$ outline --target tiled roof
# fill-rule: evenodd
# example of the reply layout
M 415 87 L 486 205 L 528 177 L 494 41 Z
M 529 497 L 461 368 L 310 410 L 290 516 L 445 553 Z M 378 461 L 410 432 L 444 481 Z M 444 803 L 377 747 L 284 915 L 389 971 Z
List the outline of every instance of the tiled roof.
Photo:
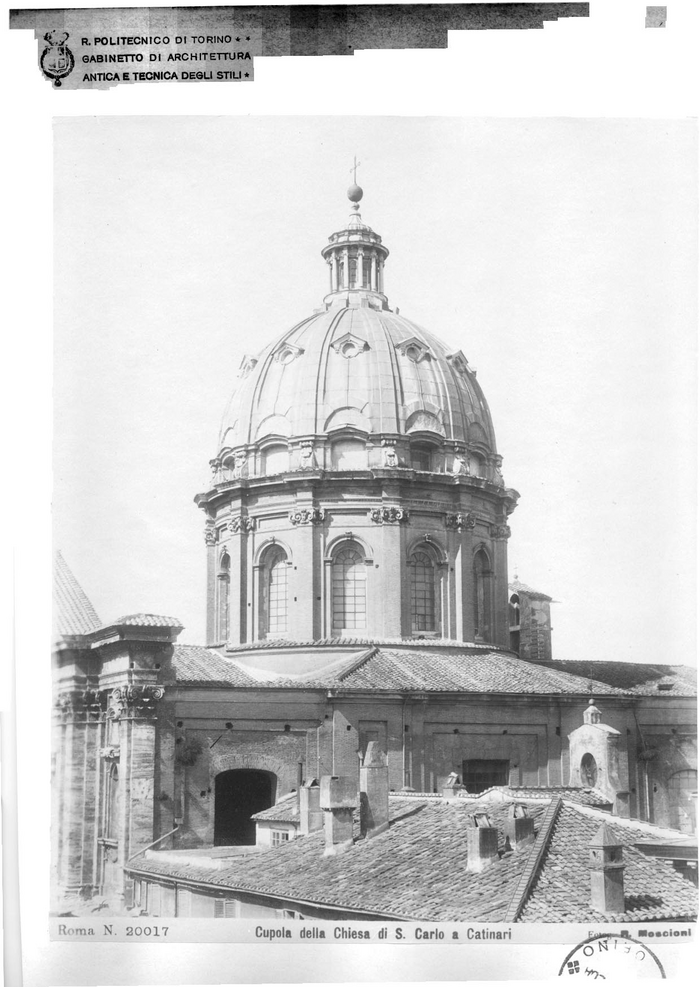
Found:
M 129 626 L 142 627 L 165 628 L 182 628 L 183 626 L 180 621 L 176 618 L 151 614 L 140 613 L 123 616 L 112 622 L 107 626 Z
M 97 629 L 101 622 L 92 604 L 60 553 L 56 552 L 54 563 L 54 579 L 53 586 L 55 629 L 56 635 L 61 637 L 81 635 Z
M 159 864 L 156 852 L 146 859 L 133 861 L 134 870 L 193 880 L 200 877 L 209 884 L 333 906 L 400 919 L 502 921 L 513 885 L 528 857 L 528 847 L 508 853 L 479 875 L 466 872 L 467 849 L 464 829 L 470 809 L 464 804 L 433 800 L 417 804 L 414 800 L 395 798 L 391 800 L 392 823 L 387 831 L 369 840 L 359 840 L 349 851 L 339 856 L 323 857 L 324 833 L 319 831 L 257 855 L 252 861 L 241 860 L 214 874 L 183 865 Z M 497 805 L 491 816 L 502 830 L 506 807 Z M 545 805 L 532 809 L 536 819 L 544 810 Z
M 580 694 L 588 691 L 590 685 L 586 679 L 551 669 L 543 669 L 513 655 L 495 651 L 484 654 L 474 654 L 457 650 L 429 651 L 381 647 L 369 660 L 342 679 L 340 689 L 366 689 L 535 694 Z M 602 683 L 596 683 L 601 694 L 615 694 L 614 689 Z
M 319 649 L 331 647 L 336 648 L 342 647 L 352 648 L 391 645 L 406 645 L 407 641 L 403 638 L 336 637 L 334 638 L 313 639 L 296 641 L 288 639 L 269 639 L 242 644 L 225 646 L 227 653 L 247 652 L 259 650 L 278 649 L 290 650 L 299 649 Z M 423 646 L 441 648 L 449 647 L 463 651 L 488 652 L 493 650 L 493 645 L 487 644 L 457 642 L 451 639 L 431 639 L 415 639 L 416 642 L 420 641 Z
M 223 686 L 253 686 L 258 684 L 245 672 L 230 660 L 222 657 L 216 650 L 190 645 L 175 644 L 173 649 L 172 666 L 178 683 L 187 684 L 203 684 Z
M 469 798 L 488 798 L 491 793 L 498 792 L 508 799 L 515 800 L 522 799 L 528 801 L 532 799 L 544 799 L 548 800 L 557 797 L 585 805 L 601 808 L 612 805 L 611 800 L 597 789 L 571 786 L 553 786 L 541 787 L 495 786 L 476 796 L 465 796 Z
M 596 683 L 601 682 L 632 695 L 663 696 L 697 696 L 697 668 L 682 665 L 648 664 L 617 661 L 560 661 L 536 662 L 537 667 L 585 677 L 592 677 L 594 696 L 597 691 Z
M 545 668 L 520 659 L 510 653 L 492 650 L 484 653 L 456 647 L 421 649 L 415 647 L 393 648 L 380 646 L 370 650 L 358 661 L 356 654 L 348 654 L 347 663 L 335 662 L 316 677 L 273 677 L 255 678 L 255 669 L 248 665 L 244 671 L 234 656 L 224 657 L 216 650 L 198 649 L 201 659 L 196 666 L 176 667 L 177 681 L 229 685 L 245 685 L 258 688 L 308 688 L 331 689 L 339 692 L 361 690 L 386 691 L 467 692 L 475 693 L 588 695 L 590 687 L 589 679 L 554 669 Z M 594 689 L 597 695 L 619 695 L 618 690 L 602 682 L 593 682 Z
M 254 814 L 252 818 L 256 820 L 278 822 L 299 822 L 298 802 L 296 793 L 282 799 L 275 805 L 270 808 Z
M 625 921 L 639 921 L 689 919 L 697 914 L 698 894 L 693 885 L 664 862 L 645 855 L 634 846 L 635 842 L 650 838 L 652 827 L 639 825 L 591 811 L 587 813 L 565 803 L 555 823 L 545 859 L 519 919 L 525 922 L 593 922 L 621 920 L 621 916 L 604 916 L 590 908 L 589 844 L 605 821 L 614 837 L 624 848 Z
M 537 836 L 536 842 L 507 851 L 502 833 L 511 802 L 494 801 L 487 810 L 499 833 L 500 858 L 480 873 L 467 872 L 466 826 L 475 806 L 461 800 L 403 798 L 395 795 L 390 800 L 390 829 L 369 840 L 359 840 L 342 855 L 324 857 L 324 832 L 317 832 L 247 858 L 241 857 L 213 872 L 185 854 L 177 863 L 155 850 L 129 865 L 134 872 L 203 883 L 210 888 L 236 890 L 320 907 L 327 906 L 379 917 L 429 921 L 505 921 L 519 895 L 525 900 L 518 920 L 532 922 L 599 922 L 607 919 L 590 908 L 589 844 L 604 820 L 624 846 L 627 920 L 690 919 L 697 913 L 697 892 L 691 883 L 664 863 L 635 850 L 634 842 L 652 835 L 654 827 L 615 820 L 600 810 L 571 805 L 559 798 L 528 805 Z
M 509 593 L 524 593 L 534 599 L 546 600 L 552 602 L 553 602 L 551 597 L 539 591 L 533 589 L 519 580 L 517 579 L 510 583 L 508 587 Z

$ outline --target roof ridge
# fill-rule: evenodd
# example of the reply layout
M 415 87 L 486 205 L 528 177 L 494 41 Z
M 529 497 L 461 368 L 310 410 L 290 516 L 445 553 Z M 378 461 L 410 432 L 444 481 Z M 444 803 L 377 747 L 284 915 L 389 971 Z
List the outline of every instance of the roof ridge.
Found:
M 338 681 L 344 681 L 345 678 L 360 668 L 375 655 L 376 655 L 379 650 L 376 645 L 368 649 L 352 661 L 346 666 L 338 677 Z
M 612 816 L 600 807 L 581 803 L 564 797 L 563 801 L 567 808 L 573 809 L 581 814 L 619 827 L 623 829 L 635 829 L 660 839 L 666 837 L 678 837 L 684 834 L 679 830 L 674 830 L 669 827 L 662 827 L 654 823 L 643 820 L 617 815 Z
M 552 799 L 546 811 L 537 837 L 533 845 L 525 867 L 516 885 L 504 918 L 505 922 L 516 922 L 524 907 L 535 880 L 548 845 L 563 802 L 561 796 Z

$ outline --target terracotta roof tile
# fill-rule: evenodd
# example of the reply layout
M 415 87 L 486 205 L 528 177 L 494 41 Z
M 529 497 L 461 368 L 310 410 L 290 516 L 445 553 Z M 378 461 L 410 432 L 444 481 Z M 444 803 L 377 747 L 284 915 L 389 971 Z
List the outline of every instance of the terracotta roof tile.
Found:
M 461 691 L 481 693 L 554 694 L 580 694 L 589 691 L 589 680 L 554 669 L 544 669 L 506 653 L 496 651 L 476 654 L 458 649 L 439 651 L 380 647 L 375 655 L 349 675 L 343 676 L 340 688 L 433 691 Z M 614 694 L 617 690 L 602 683 L 596 683 L 601 694 Z
M 187 684 L 203 684 L 223 686 L 252 686 L 258 684 L 238 666 L 215 650 L 192 645 L 175 644 L 173 649 L 172 666 L 178 683 Z
M 548 799 L 558 797 L 581 804 L 599 808 L 612 806 L 611 799 L 595 788 L 589 788 L 569 786 L 544 786 L 540 787 L 532 786 L 495 786 L 476 796 L 460 796 L 470 798 L 487 798 L 491 792 L 500 792 L 506 797 L 513 800 Z
M 252 818 L 257 820 L 279 822 L 299 822 L 299 817 L 297 795 L 295 793 L 282 799 L 275 805 L 270 808 L 254 814 Z
M 480 874 L 466 872 L 467 846 L 465 829 L 470 812 L 466 805 L 431 800 L 418 805 L 412 800 L 391 799 L 392 823 L 387 831 L 370 840 L 358 840 L 350 851 L 336 857 L 323 857 L 324 835 L 320 831 L 247 859 L 243 858 L 214 874 L 185 865 L 159 864 L 155 851 L 149 859 L 132 861 L 133 870 L 192 880 L 199 877 L 210 884 L 329 905 L 400 919 L 502 921 L 515 882 L 528 857 L 528 846 L 506 854 Z M 491 815 L 502 830 L 507 808 L 497 805 Z M 544 811 L 544 806 L 533 809 L 535 819 Z
M 596 683 L 601 682 L 632 695 L 675 696 L 697 696 L 697 668 L 684 665 L 648 664 L 622 661 L 561 661 L 536 662 L 537 667 L 594 679 L 593 690 L 596 694 Z
M 321 907 L 325 905 L 378 917 L 431 921 L 504 921 L 518 893 L 526 896 L 519 922 L 600 922 L 606 918 L 590 909 L 589 843 L 604 820 L 625 846 L 627 905 L 626 920 L 691 919 L 697 912 L 697 892 L 693 885 L 665 864 L 634 849 L 634 841 L 649 837 L 654 827 L 610 821 L 612 817 L 595 809 L 573 806 L 556 799 L 528 807 L 538 833 L 551 806 L 559 807 L 542 850 L 541 865 L 529 874 L 537 845 L 532 843 L 507 852 L 502 833 L 511 801 L 494 801 L 487 810 L 499 832 L 500 858 L 480 873 L 467 872 L 466 826 L 475 806 L 461 800 L 406 798 L 396 795 L 390 799 L 391 824 L 388 830 L 370 840 L 358 840 L 347 852 L 336 857 L 323 857 L 324 833 L 317 832 L 252 856 L 240 856 L 213 873 L 183 851 L 182 862 L 173 863 L 171 853 L 159 861 L 157 850 L 129 865 L 134 872 L 199 882 L 211 888 L 244 891 Z
M 688 918 L 697 914 L 698 892 L 690 882 L 662 861 L 645 855 L 634 846 L 635 842 L 650 838 L 650 827 L 627 822 L 622 823 L 598 813 L 585 813 L 565 803 L 556 822 L 544 863 L 521 914 L 521 922 L 563 922 L 616 921 L 614 917 L 602 915 L 590 907 L 589 846 L 604 821 L 624 850 L 624 879 L 626 911 L 623 916 L 628 922 L 656 919 Z
M 143 627 L 166 628 L 183 628 L 181 622 L 176 618 L 152 614 L 139 613 L 123 616 L 111 622 L 108 626 L 128 626 Z

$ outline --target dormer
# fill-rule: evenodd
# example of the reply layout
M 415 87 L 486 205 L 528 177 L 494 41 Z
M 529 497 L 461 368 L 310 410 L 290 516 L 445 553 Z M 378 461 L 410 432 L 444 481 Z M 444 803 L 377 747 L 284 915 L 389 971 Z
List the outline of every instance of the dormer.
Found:
M 339 338 L 330 344 L 337 354 L 347 359 L 353 358 L 370 349 L 367 341 L 356 335 L 351 332 L 347 332 Z
M 284 365 L 288 365 L 304 353 L 304 349 L 287 342 L 284 342 L 274 354 L 275 361 Z
M 432 353 L 425 343 L 416 336 L 412 336 L 405 339 L 396 344 L 396 349 L 414 363 L 418 363 L 424 360 L 430 360 L 432 357 Z
M 460 350 L 453 354 L 448 354 L 446 358 L 448 362 L 460 376 L 467 376 L 469 373 L 476 377 L 476 370 L 470 366 L 462 351 Z

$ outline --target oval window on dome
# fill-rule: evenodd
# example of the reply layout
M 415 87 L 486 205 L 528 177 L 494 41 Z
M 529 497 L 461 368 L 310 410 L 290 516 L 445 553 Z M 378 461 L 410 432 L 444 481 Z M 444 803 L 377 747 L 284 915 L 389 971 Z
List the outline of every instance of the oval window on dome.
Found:
M 331 449 L 331 465 L 334 470 L 367 469 L 367 451 L 365 442 L 357 439 L 341 439 L 333 442 Z
M 270 475 L 285 472 L 289 469 L 289 451 L 286 445 L 278 445 L 270 446 L 263 450 L 262 457 L 263 475 Z

